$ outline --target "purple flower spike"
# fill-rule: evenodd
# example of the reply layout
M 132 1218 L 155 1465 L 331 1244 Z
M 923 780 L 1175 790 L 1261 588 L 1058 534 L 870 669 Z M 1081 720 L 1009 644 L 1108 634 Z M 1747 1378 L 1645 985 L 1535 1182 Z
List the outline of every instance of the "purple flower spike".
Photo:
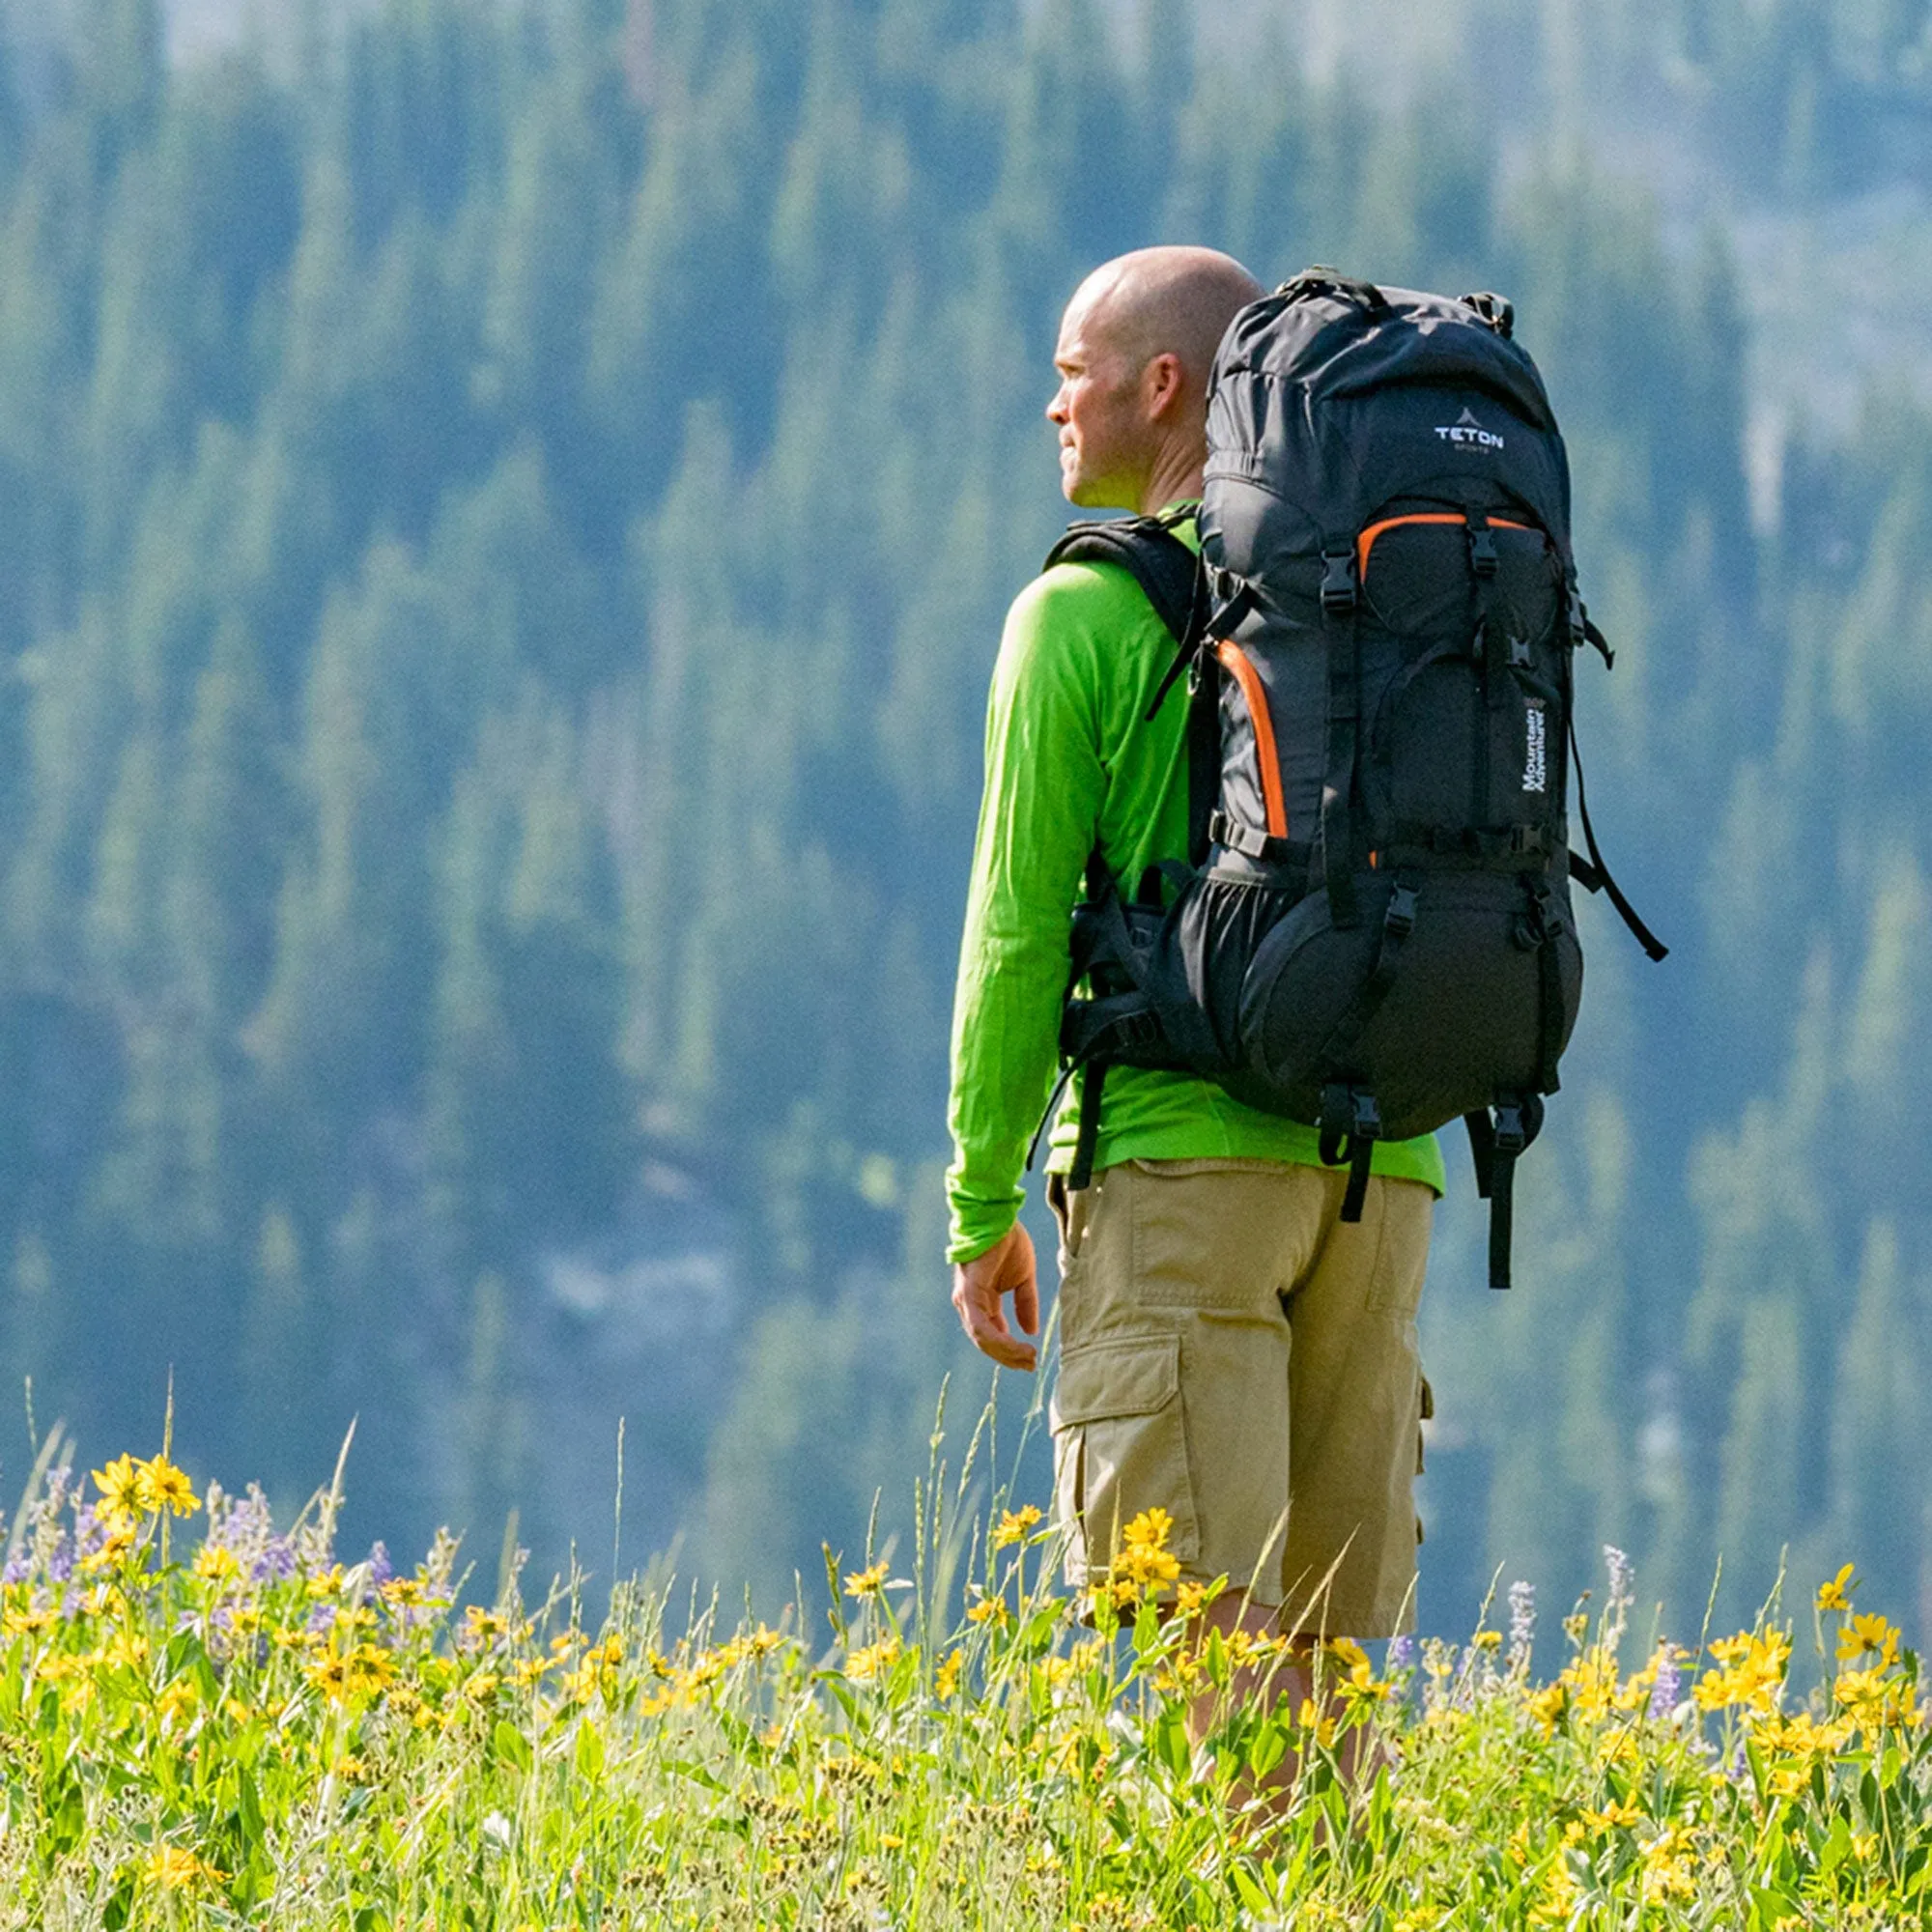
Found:
M 1389 1640 L 1385 1657 L 1385 1670 L 1390 1672 L 1410 1668 L 1414 1663 L 1416 1652 L 1415 1638 L 1411 1635 L 1402 1634 Z
M 1656 1676 L 1649 1706 L 1649 1715 L 1655 1719 L 1667 1718 L 1676 1709 L 1682 1690 L 1682 1674 L 1678 1665 L 1674 1647 L 1666 1643 L 1661 1646 Z
M 384 1544 L 378 1540 L 372 1547 L 369 1554 L 370 1577 L 372 1584 L 378 1588 L 391 1580 L 394 1575 L 393 1567 Z

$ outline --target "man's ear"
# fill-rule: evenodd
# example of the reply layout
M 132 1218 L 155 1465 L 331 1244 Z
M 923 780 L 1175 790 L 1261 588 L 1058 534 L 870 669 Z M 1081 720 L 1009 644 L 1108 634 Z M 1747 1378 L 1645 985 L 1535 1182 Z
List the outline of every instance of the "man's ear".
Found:
M 1172 352 L 1163 352 L 1151 359 L 1142 373 L 1142 395 L 1150 421 L 1160 421 L 1172 411 L 1185 389 L 1185 375 L 1179 356 Z

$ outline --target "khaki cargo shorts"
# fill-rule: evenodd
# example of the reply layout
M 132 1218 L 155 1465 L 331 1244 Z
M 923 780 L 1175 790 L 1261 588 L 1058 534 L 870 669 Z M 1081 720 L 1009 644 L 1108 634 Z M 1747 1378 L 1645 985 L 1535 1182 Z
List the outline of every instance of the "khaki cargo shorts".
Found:
M 1219 1159 L 1125 1162 L 1100 1172 L 1090 1188 L 1069 1194 L 1056 1176 L 1048 1192 L 1061 1226 L 1060 1369 L 1052 1406 L 1057 1519 L 1067 1535 L 1065 1581 L 1078 1592 L 1105 1581 L 1122 1526 L 1154 1506 L 1173 1519 L 1168 1546 L 1186 1580 L 1221 1577 L 1301 1633 L 1384 1638 L 1410 1628 L 1419 1524 L 1412 1496 L 1428 1399 L 1414 1330 L 1435 1198 L 1425 1183 L 1374 1177 L 1358 1225 L 1338 1221 L 1347 1174 L 1300 1163 Z

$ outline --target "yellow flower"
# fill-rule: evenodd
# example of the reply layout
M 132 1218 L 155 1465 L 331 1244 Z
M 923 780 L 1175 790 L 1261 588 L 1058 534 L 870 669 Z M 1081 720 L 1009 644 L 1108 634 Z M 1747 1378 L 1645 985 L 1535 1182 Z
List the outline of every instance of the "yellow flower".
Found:
M 900 1656 L 901 1646 L 898 1637 L 889 1636 L 874 1644 L 859 1648 L 848 1655 L 845 1674 L 854 1681 L 867 1682 L 886 1673 Z
M 1474 1647 L 1485 1652 L 1497 1650 L 1501 1642 L 1501 1634 L 1496 1631 L 1484 1629 L 1477 1632 L 1472 1638 Z
M 843 1586 L 845 1594 L 856 1599 L 878 1594 L 884 1588 L 889 1573 L 889 1565 L 882 1561 L 857 1573 L 847 1574 Z
M 1832 1580 L 1821 1585 L 1817 1593 L 1816 1602 L 1820 1610 L 1848 1610 L 1851 1606 L 1851 1592 L 1855 1588 L 1853 1564 L 1845 1563 Z
M 493 1611 L 472 1604 L 466 1611 L 464 1625 L 459 1636 L 459 1644 L 466 1649 L 485 1646 L 504 1635 L 508 1629 L 507 1619 Z
M 200 1503 L 185 1473 L 159 1455 L 136 1466 L 136 1495 L 143 1512 L 157 1514 L 165 1511 L 178 1516 L 187 1516 L 199 1509 Z
M 140 1472 L 130 1456 L 125 1454 L 92 1473 L 92 1479 L 102 1496 L 99 1514 L 107 1520 L 111 1527 L 117 1520 L 133 1518 L 139 1506 Z
M 1901 1633 L 1880 1614 L 1857 1614 L 1852 1617 L 1849 1629 L 1840 1634 L 1836 1648 L 1837 1658 L 1847 1660 L 1870 1651 L 1880 1656 L 1883 1667 L 1889 1667 L 1896 1660 Z
M 934 1690 L 936 1697 L 942 1702 L 948 1701 L 955 1694 L 963 1662 L 963 1654 L 955 1649 L 942 1661 L 935 1674 Z
M 1222 1594 L 1226 1586 L 1226 1578 L 1222 1577 L 1208 1583 L 1186 1581 L 1180 1583 L 1176 1594 L 1176 1611 L 1182 1618 L 1197 1616 Z
M 1009 1613 L 1004 1599 L 999 1597 L 982 1597 L 968 1607 L 966 1614 L 969 1620 L 977 1624 L 991 1624 L 997 1628 L 1004 1628 L 1009 1621 Z
M 1017 1512 L 1009 1511 L 1003 1512 L 1000 1521 L 991 1534 L 991 1544 L 994 1548 L 1002 1548 L 1022 1542 L 1028 1534 L 1042 1519 L 1042 1513 L 1037 1507 L 1028 1503 Z
M 226 1881 L 228 1874 L 196 1855 L 179 1847 L 164 1846 L 141 1865 L 142 1874 L 152 1883 L 166 1890 L 178 1890 L 218 1886 Z
M 204 1545 L 197 1553 L 192 1566 L 192 1574 L 203 1580 L 226 1581 L 239 1574 L 240 1564 L 232 1550 L 222 1546 Z

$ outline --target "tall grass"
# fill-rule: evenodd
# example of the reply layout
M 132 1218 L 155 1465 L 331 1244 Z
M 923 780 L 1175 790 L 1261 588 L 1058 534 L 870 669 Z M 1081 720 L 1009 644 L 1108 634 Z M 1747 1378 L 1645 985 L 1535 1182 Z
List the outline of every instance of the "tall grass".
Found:
M 1630 1577 L 1614 1562 L 1605 1610 L 1565 1621 L 1568 1662 L 1547 1683 L 1532 1676 L 1533 1604 L 1519 1588 L 1506 1629 L 1480 1628 L 1467 1645 L 1395 1646 L 1380 1668 L 1350 1644 L 1324 1653 L 1322 1696 L 1297 1708 L 1266 1683 L 1274 1643 L 1203 1637 L 1196 1596 L 1177 1606 L 1158 1512 L 1136 1520 L 1111 1587 L 1084 1605 L 1059 1590 L 1050 1536 L 1033 1510 L 968 1511 L 937 1466 L 920 1487 L 911 1552 L 832 1563 L 820 1605 L 766 1628 L 633 1578 L 593 1624 L 581 1576 L 526 1604 L 511 1564 L 492 1605 L 457 1609 L 465 1582 L 447 1536 L 409 1575 L 334 1549 L 335 1486 L 279 1529 L 259 1493 L 195 1495 L 165 1456 L 117 1459 L 87 1478 L 49 1457 L 12 1525 L 0 1600 L 0 1925 L 46 1929 L 251 1925 L 393 1932 L 576 1927 L 1023 1928 L 1350 1927 L 1350 1932 L 1497 1927 L 1905 1927 L 1932 1918 L 1932 1758 L 1917 1696 L 1918 1662 L 1888 1622 L 1857 1611 L 1849 1569 L 1820 1589 L 1806 1633 L 1822 1671 L 1802 1704 L 1787 1680 L 1796 1632 L 1775 1612 L 1729 1639 L 1629 1657 Z M 1207 1743 L 1189 1744 L 1188 1700 L 1223 1691 Z M 1378 1769 L 1351 1785 L 1339 1773 L 1372 1732 Z

